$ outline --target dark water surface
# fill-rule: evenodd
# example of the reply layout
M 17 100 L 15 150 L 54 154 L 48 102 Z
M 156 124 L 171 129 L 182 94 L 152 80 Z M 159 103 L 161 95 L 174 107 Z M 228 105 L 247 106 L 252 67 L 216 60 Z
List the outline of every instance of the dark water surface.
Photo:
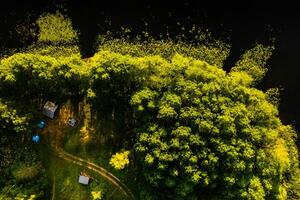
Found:
M 210 2 L 204 1 L 168 1 L 170 2 L 141 1 L 137 2 L 127 1 L 118 2 L 114 1 L 75 1 L 43 0 L 35 2 L 31 1 L 8 1 L 0 5 L 0 48 L 15 47 L 22 46 L 22 44 L 16 40 L 15 26 L 25 20 L 30 13 L 29 21 L 46 11 L 55 11 L 57 2 L 63 4 L 72 20 L 76 29 L 80 30 L 80 45 L 82 53 L 86 57 L 90 56 L 94 53 L 93 46 L 97 33 L 103 33 L 108 30 L 119 30 L 120 26 L 131 27 L 137 32 L 145 29 L 144 22 L 148 23 L 147 29 L 151 33 L 156 35 L 167 30 L 172 34 L 176 35 L 178 28 L 177 22 L 185 26 L 193 24 L 210 28 L 213 34 L 218 37 L 223 37 L 230 36 L 230 41 L 232 45 L 232 53 L 226 62 L 226 68 L 229 69 L 235 62 L 244 50 L 251 48 L 255 42 L 260 42 L 268 44 L 270 38 L 275 37 L 276 41 L 276 49 L 269 63 L 271 67 L 266 77 L 259 87 L 264 90 L 271 87 L 280 87 L 284 88 L 281 98 L 280 115 L 283 122 L 295 125 L 298 131 L 300 130 L 300 85 L 299 81 L 300 77 L 300 7 L 295 5 L 291 5 L 286 2 L 280 2 L 264 3 L 255 1 L 238 3 L 225 1 L 221 3 L 217 1 Z M 107 21 L 111 21 L 111 25 L 108 24 Z

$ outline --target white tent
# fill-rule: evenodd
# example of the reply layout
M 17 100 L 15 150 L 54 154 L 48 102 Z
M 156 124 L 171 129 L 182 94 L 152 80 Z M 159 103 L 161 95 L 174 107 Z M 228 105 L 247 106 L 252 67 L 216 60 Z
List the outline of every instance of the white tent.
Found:
M 52 119 L 54 118 L 56 110 L 57 110 L 58 106 L 59 105 L 55 105 L 53 102 L 47 101 L 44 106 L 43 109 L 43 114 L 47 116 Z
M 80 174 L 78 182 L 82 184 L 87 185 L 89 184 L 89 177 L 81 175 Z

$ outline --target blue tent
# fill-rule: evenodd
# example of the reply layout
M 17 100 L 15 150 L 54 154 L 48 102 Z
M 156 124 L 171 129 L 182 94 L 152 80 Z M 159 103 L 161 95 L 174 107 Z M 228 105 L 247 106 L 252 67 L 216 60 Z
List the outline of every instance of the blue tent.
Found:
M 32 141 L 36 143 L 38 143 L 40 139 L 39 135 L 33 135 L 32 137 Z
M 42 129 L 45 127 L 45 123 L 42 119 L 38 124 L 38 127 Z

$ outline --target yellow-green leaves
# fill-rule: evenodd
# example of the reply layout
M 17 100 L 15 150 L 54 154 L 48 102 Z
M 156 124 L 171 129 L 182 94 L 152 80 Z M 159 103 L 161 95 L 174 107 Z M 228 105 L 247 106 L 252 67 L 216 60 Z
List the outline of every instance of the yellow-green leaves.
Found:
M 91 192 L 92 198 L 94 200 L 101 200 L 103 196 L 102 192 L 100 191 L 93 191 Z
M 205 189 L 226 185 L 227 190 L 233 191 L 229 194 L 225 189 L 220 195 L 230 199 L 263 199 L 267 196 L 274 198 L 280 193 L 279 189 L 284 178 L 283 174 L 287 173 L 291 165 L 291 157 L 295 158 L 295 148 L 291 151 L 287 150 L 286 145 L 281 136 L 286 132 L 290 134 L 290 130 L 283 128 L 279 119 L 277 107 L 270 102 L 267 95 L 251 86 L 254 78 L 246 71 L 233 71 L 227 74 L 221 69 L 200 60 L 189 58 L 176 54 L 173 59 L 167 67 L 168 70 L 155 70 L 156 66 L 151 65 L 152 74 L 148 75 L 152 78 L 145 81 L 139 90 L 131 95 L 131 104 L 136 112 L 137 120 L 141 133 L 138 131 L 138 140 L 136 144 L 136 151 L 142 156 L 142 160 L 145 164 L 145 176 L 148 181 L 155 186 L 174 187 L 175 192 L 174 198 L 188 193 L 182 192 L 178 185 L 171 184 L 176 181 L 189 185 L 190 189 L 198 187 Z M 176 166 L 178 177 L 174 175 L 172 166 Z M 256 63 L 264 64 L 263 60 Z M 155 85 L 151 82 L 160 83 Z M 239 181 L 242 175 L 243 180 Z
M 271 88 L 269 89 L 268 89 L 266 93 L 267 97 L 267 98 L 269 101 L 269 102 L 278 107 L 280 102 L 280 89 L 278 88 Z
M 265 198 L 265 194 L 263 186 L 259 178 L 254 176 L 254 177 L 250 179 L 250 182 L 246 195 L 243 194 L 243 196 L 245 199 L 254 200 L 264 200 Z
M 165 106 L 160 106 L 157 118 L 165 119 L 169 119 L 176 118 L 177 114 L 173 107 L 167 106 L 163 105 Z
M 72 29 L 72 24 L 70 19 L 66 18 L 60 13 L 55 13 L 57 14 L 46 14 L 41 16 L 37 21 L 37 23 L 39 27 L 39 35 L 38 40 L 41 42 L 64 43 L 69 43 L 77 40 L 78 38 L 76 31 Z
M 280 138 L 278 138 L 273 148 L 272 149 L 272 153 L 271 153 L 276 161 L 278 162 L 280 172 L 281 171 L 286 171 L 288 167 L 289 169 L 290 163 L 288 151 L 286 147 L 284 139 Z
M 262 80 L 262 79 L 265 75 L 268 69 L 266 65 L 273 52 L 274 48 L 273 46 L 266 46 L 259 44 L 253 48 L 249 50 L 248 50 L 242 55 L 240 59 L 236 64 L 231 70 L 232 71 L 243 71 L 249 74 L 253 79 L 256 83 Z
M 88 89 L 87 92 L 87 98 L 90 99 L 95 99 L 96 98 L 96 94 L 95 93 L 92 89 Z
M 75 94 L 82 92 L 77 90 L 81 85 L 81 80 L 85 80 L 87 72 L 83 69 L 86 69 L 84 63 L 78 55 L 70 55 L 67 57 L 60 57 L 44 56 L 39 54 L 29 53 L 18 53 L 2 60 L 1 61 L 0 75 L 2 88 L 7 95 L 18 93 L 19 96 L 30 95 L 30 98 L 47 96 L 47 95 L 56 93 L 58 95 L 62 93 L 65 95 L 70 93 Z
M 150 154 L 147 154 L 145 157 L 145 162 L 148 164 L 152 164 L 154 161 L 153 155 L 152 157 Z
M 31 180 L 37 176 L 40 172 L 41 166 L 38 164 L 30 166 L 26 166 L 28 165 L 22 163 L 22 164 L 15 169 L 12 173 L 14 177 L 17 181 L 27 181 Z
M 15 132 L 20 133 L 18 132 L 23 132 L 23 133 L 27 130 L 28 124 L 28 120 L 26 116 L 19 116 L 16 110 L 7 105 L 7 104 L 0 99 L 0 131 Z
M 252 76 L 245 72 L 241 71 L 238 72 L 232 71 L 229 73 L 229 77 L 230 76 L 232 81 L 236 82 L 236 83 L 244 86 L 248 86 L 252 83 L 253 79 Z
M 78 35 L 76 31 L 72 28 L 72 24 L 70 19 L 66 17 L 61 13 L 57 12 L 52 14 L 50 13 L 46 13 L 42 15 L 37 19 L 36 23 L 39 27 L 38 42 L 28 47 L 25 51 L 38 55 L 43 55 L 55 57 L 63 60 L 65 57 L 69 57 L 73 55 L 80 56 L 80 52 L 78 44 L 77 45 L 78 39 Z
M 191 133 L 191 128 L 182 126 L 178 127 L 177 129 L 173 130 L 171 134 L 178 138 L 186 138 L 190 137 Z
M 113 110 L 118 116 L 118 121 L 132 128 L 130 145 L 134 143 L 135 157 L 147 181 L 153 186 L 170 191 L 166 197 L 172 199 L 187 199 L 201 191 L 213 191 L 212 197 L 219 199 L 250 199 L 254 200 L 284 198 L 288 195 L 289 189 L 300 183 L 296 181 L 299 176 L 298 153 L 294 140 L 296 134 L 290 126 L 282 126 L 274 98 L 277 92 L 270 90 L 267 94 L 252 87 L 253 83 L 259 82 L 267 71 L 266 64 L 274 48 L 258 45 L 244 54 L 229 74 L 221 68 L 229 52 L 228 46 L 224 43 L 191 45 L 178 41 L 144 41 L 130 42 L 125 39 L 103 38 L 96 54 L 91 58 L 82 60 L 76 47 L 57 46 L 77 40 L 77 35 L 71 26 L 71 22 L 60 14 L 48 14 L 41 17 L 37 22 L 40 28 L 39 41 L 56 45 L 30 48 L 27 54 L 21 53 L 1 59 L 0 78 L 0 92 L 14 96 L 16 90 L 21 97 L 34 98 L 56 97 L 64 99 L 72 97 L 89 99 L 93 109 L 103 106 L 104 110 Z M 112 155 L 109 164 L 120 171 L 129 165 L 129 150 Z M 18 125 L 23 123 L 23 118 L 16 118 L 14 111 L 5 112 L 7 107 L 0 105 L 2 127 L 7 126 L 3 121 Z M 100 195 L 96 189 L 92 195 L 98 200 Z M 82 129 L 83 133 L 89 129 Z
M 123 55 L 130 55 L 134 57 L 140 57 L 158 55 L 168 60 L 172 60 L 174 55 L 178 53 L 187 57 L 201 60 L 205 61 L 210 64 L 222 67 L 225 60 L 228 56 L 230 51 L 230 45 L 227 44 L 221 41 L 215 41 L 214 44 L 207 43 L 203 44 L 204 43 L 194 45 L 181 41 L 176 42 L 171 40 L 156 40 L 152 38 L 149 40 L 142 41 L 136 40 L 132 42 L 124 38 L 119 39 L 113 38 L 109 35 L 105 35 L 99 37 L 98 51 L 106 50 L 119 53 Z
M 129 153 L 131 152 L 127 151 L 122 152 L 118 153 L 117 153 L 112 156 L 109 163 L 111 163 L 109 164 L 115 168 L 115 169 L 120 170 L 124 169 L 129 163 Z

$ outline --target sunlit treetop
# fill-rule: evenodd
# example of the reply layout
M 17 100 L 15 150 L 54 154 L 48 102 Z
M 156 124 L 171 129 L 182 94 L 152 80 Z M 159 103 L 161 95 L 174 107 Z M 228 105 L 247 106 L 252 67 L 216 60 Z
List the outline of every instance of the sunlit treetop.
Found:
M 73 29 L 71 19 L 67 18 L 60 13 L 55 13 L 57 14 L 45 14 L 40 17 L 37 21 L 37 24 L 39 28 L 39 32 L 38 41 L 42 42 L 61 43 L 70 43 L 78 40 L 78 36 L 76 31 Z
M 267 62 L 270 58 L 274 49 L 274 46 L 266 46 L 259 44 L 257 45 L 251 49 L 246 51 L 241 57 L 236 64 L 232 69 L 232 71 L 244 71 L 251 75 L 253 79 L 254 79 L 256 83 L 262 80 L 268 70 L 267 66 Z
M 194 58 L 204 60 L 210 64 L 215 65 L 222 67 L 225 61 L 229 54 L 230 50 L 230 45 L 227 44 L 220 40 L 213 40 L 208 42 L 203 39 L 206 33 L 196 32 L 195 38 L 196 42 L 192 43 L 187 43 L 180 37 L 175 40 L 169 37 L 162 39 L 156 39 L 148 35 L 150 34 L 144 31 L 142 35 L 139 35 L 134 38 L 129 38 L 125 36 L 127 30 L 124 30 L 125 32 L 123 36 L 119 38 L 117 38 L 109 34 L 105 35 L 99 35 L 98 40 L 98 51 L 106 50 L 118 53 L 125 55 L 129 55 L 139 57 L 154 55 L 158 55 L 166 59 L 171 60 L 173 56 L 177 53 Z M 201 39 L 200 41 L 199 36 Z

